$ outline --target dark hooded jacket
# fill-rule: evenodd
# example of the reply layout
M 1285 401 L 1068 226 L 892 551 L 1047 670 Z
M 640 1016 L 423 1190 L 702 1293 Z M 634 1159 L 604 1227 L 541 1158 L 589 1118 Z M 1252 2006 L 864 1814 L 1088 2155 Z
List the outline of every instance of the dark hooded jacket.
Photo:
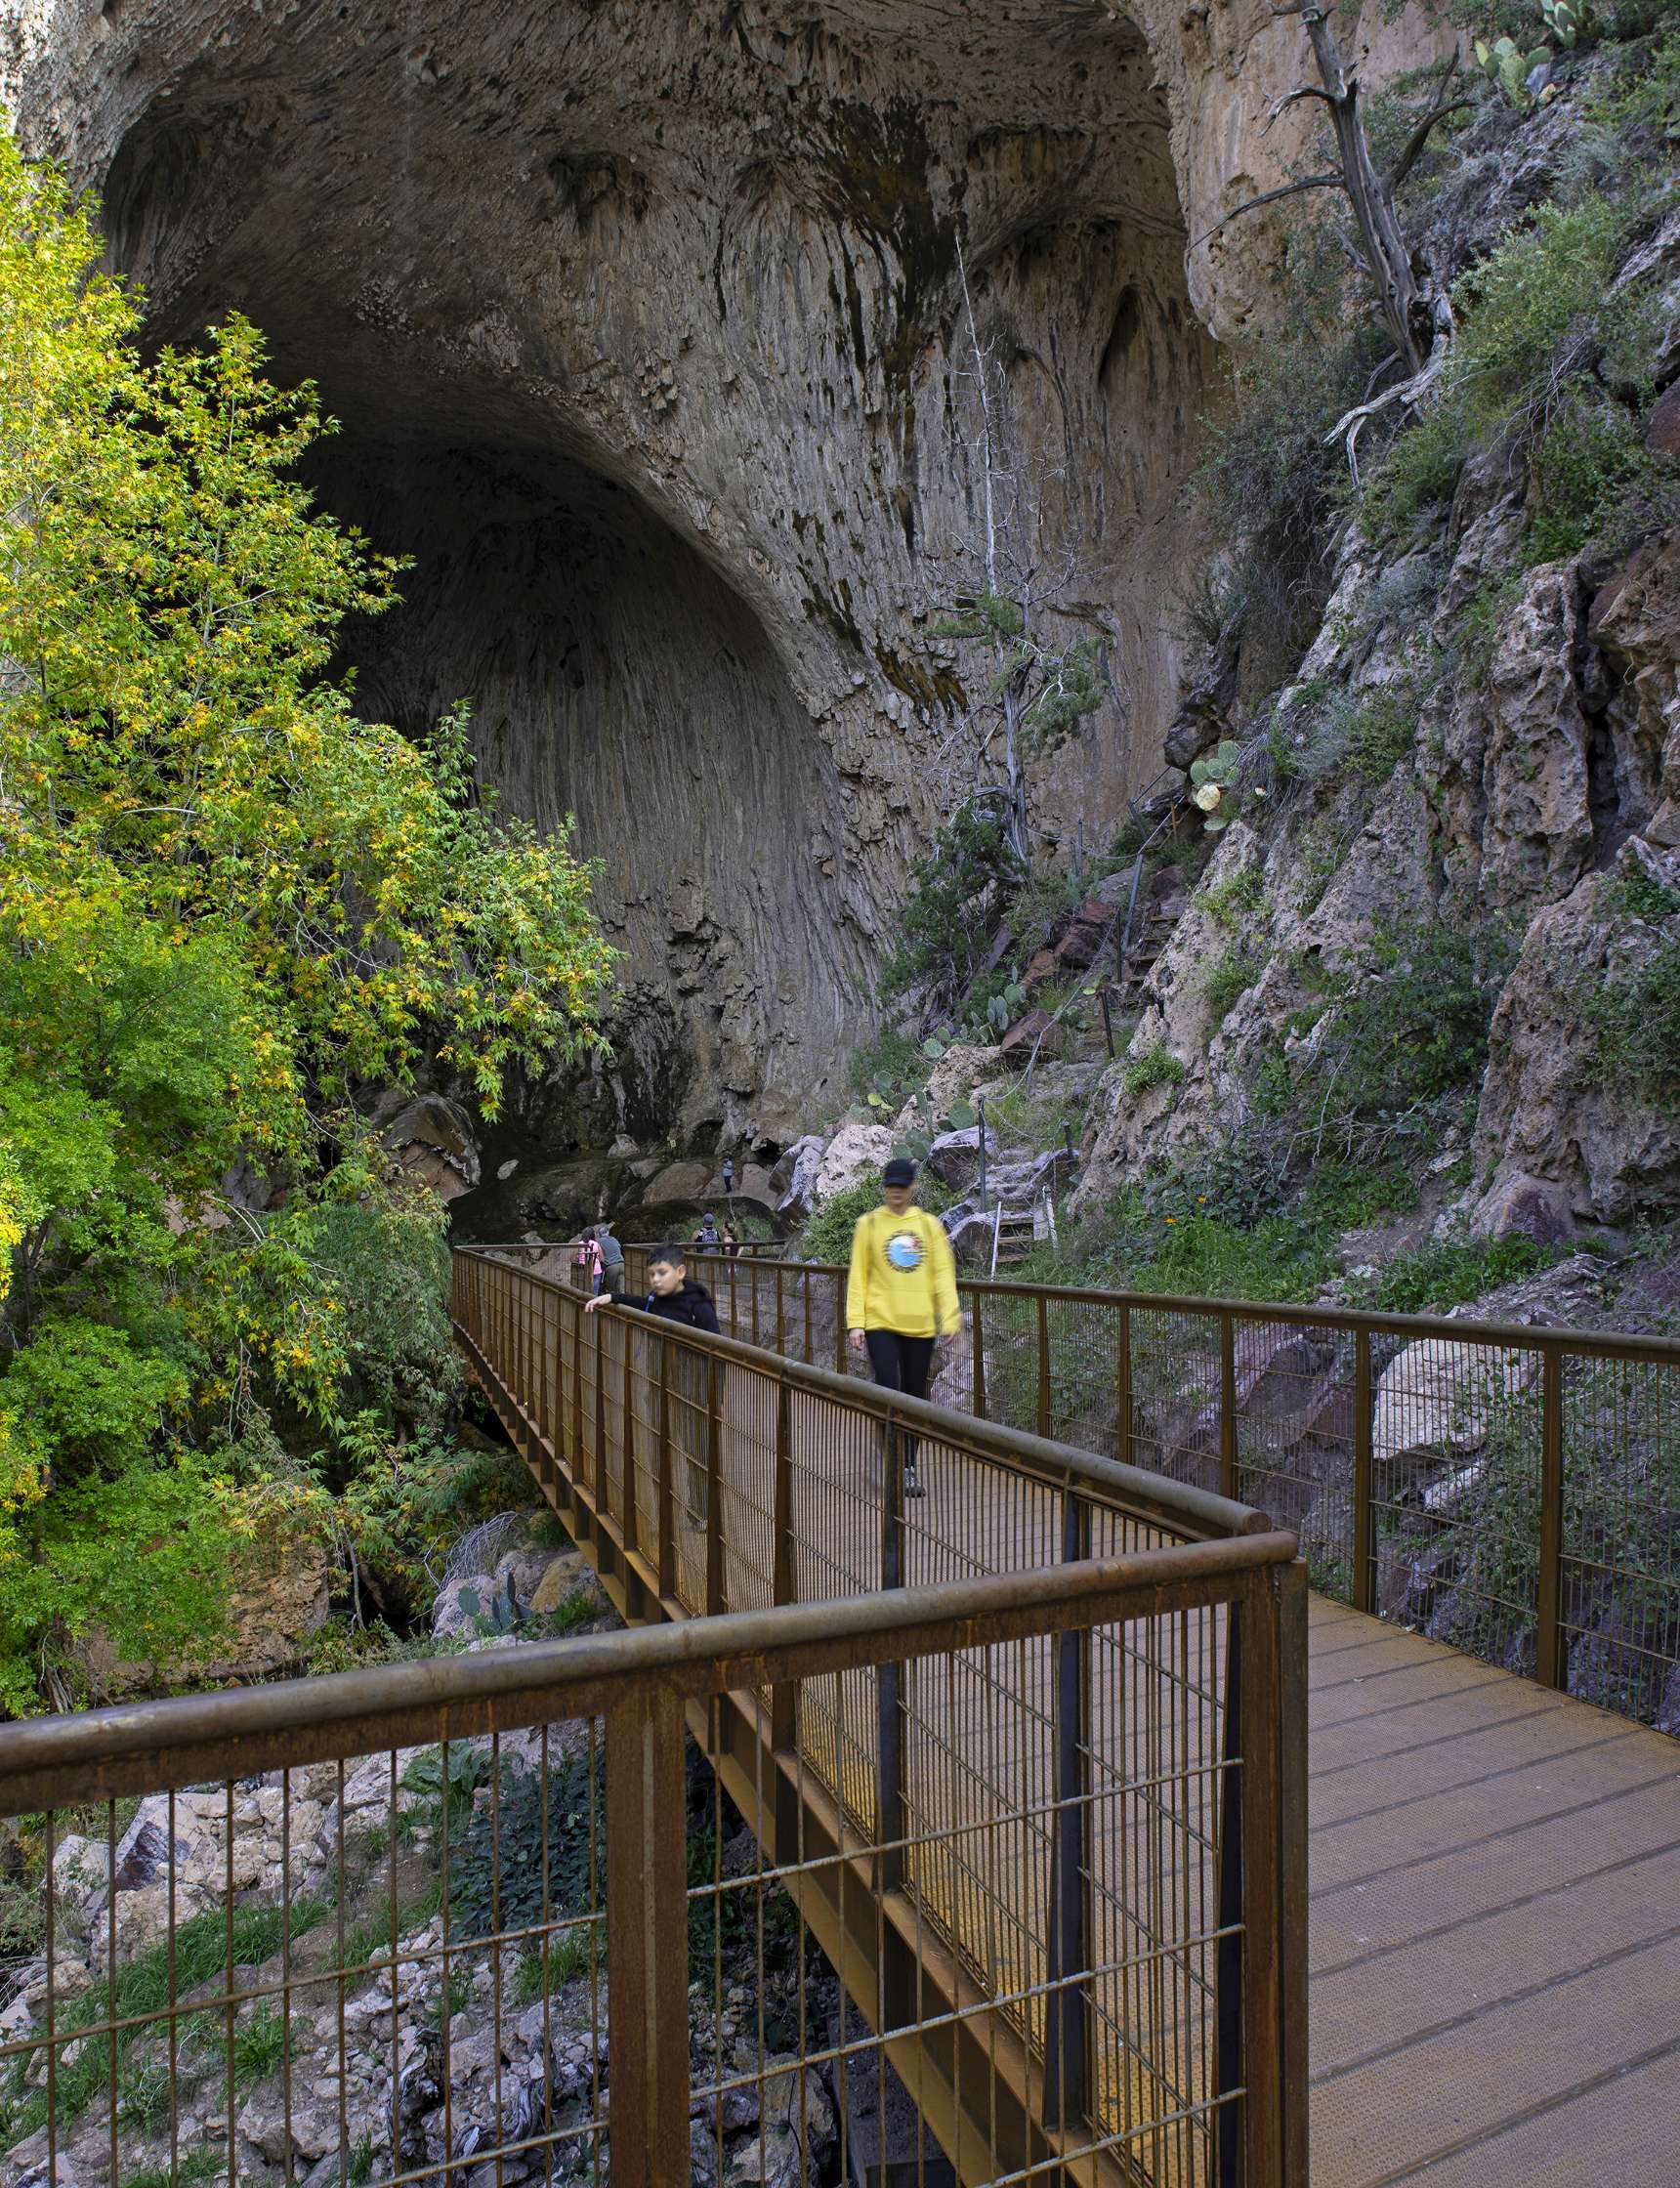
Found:
M 607 1295 L 612 1304 L 638 1308 L 658 1318 L 670 1320 L 698 1330 L 719 1333 L 719 1323 L 711 1295 L 705 1287 L 687 1279 L 680 1289 L 663 1297 L 651 1291 L 646 1294 L 615 1290 Z

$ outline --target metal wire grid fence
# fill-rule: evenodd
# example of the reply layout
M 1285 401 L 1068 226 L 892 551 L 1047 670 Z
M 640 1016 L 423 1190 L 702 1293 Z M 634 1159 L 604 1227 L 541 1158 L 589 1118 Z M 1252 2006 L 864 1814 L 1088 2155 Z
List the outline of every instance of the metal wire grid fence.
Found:
M 1214 1781 L 1230 1763 L 1225 1618 L 1202 1608 L 1193 1619 L 1141 1620 L 1122 1633 L 1029 1648 L 962 1650 L 918 1665 L 848 1666 L 812 1675 L 793 1698 L 761 1681 L 754 1693 L 805 1785 L 831 1801 L 841 1836 L 871 1846 L 877 1876 L 909 1893 L 918 1934 L 914 1985 L 923 1990 L 927 1944 L 955 1958 L 995 2023 L 1013 2028 L 1052 2111 L 1124 2140 L 1141 2178 L 1211 2179 L 1221 2097 L 1213 1956 L 1232 1931 Z M 456 1318 L 508 1401 L 527 1363 L 515 1292 L 543 1289 L 559 1306 L 581 1390 L 545 1421 L 522 1410 L 512 1423 L 525 1448 L 557 1456 L 593 1510 L 570 1509 L 582 1536 L 606 1529 L 605 1572 L 621 1551 L 683 1613 L 844 1601 L 863 1590 L 945 1585 L 1081 1559 L 1157 1553 L 1186 1536 L 1251 1524 L 1240 1510 L 1190 1492 L 1157 1504 L 1118 1469 L 1068 1452 L 987 1448 L 988 1433 L 823 1375 L 798 1379 L 777 1362 L 623 1315 L 583 1315 L 581 1301 L 481 1256 L 457 1256 Z M 706 1400 L 686 1449 L 674 1423 L 674 1394 L 684 1376 Z M 615 1411 L 600 1396 L 616 1384 L 632 1394 Z M 629 1420 L 630 1452 L 606 1447 Z M 912 1463 L 926 1494 L 904 1494 Z
M 1298 1534 L 1313 1583 L 1327 1594 L 1646 1722 L 1680 1733 L 1680 1343 L 1672 1339 L 1098 1292 L 958 1279 L 969 1333 L 941 1395 L 975 1413 L 1244 1500 Z M 846 1373 L 867 1370 L 844 1346 L 844 1271 L 819 1264 L 733 1263 L 695 1254 L 695 1273 L 716 1290 L 722 1327 Z M 631 1283 L 646 1281 L 638 1250 L 630 1248 Z
M 1254 1659 L 1289 1670 L 1289 1543 L 1254 1536 L 1155 1553 L 1143 1571 L 1081 1562 L 970 1586 L 708 1622 L 699 1642 L 670 1626 L 0 1729 L 0 1814 L 35 1813 L 43 1853 L 45 1960 L 27 2020 L 9 2015 L 0 2047 L 10 2176 L 110 2182 L 353 2181 L 374 2187 L 698 2179 L 852 2177 L 855 2098 L 878 2117 L 897 2074 L 971 2181 L 1289 2179 L 1280 2088 L 1260 2086 L 1281 2041 L 1279 1716 L 1295 1690 L 1285 1679 L 1242 1699 L 1225 1675 L 1204 1687 L 1193 1654 L 1215 1656 L 1235 1611 Z M 774 1694 L 803 1722 L 813 1687 L 885 1661 L 903 1677 L 902 1794 L 862 1825 L 804 1742 L 776 1745 Z M 887 2041 L 846 2017 L 845 1992 L 866 2000 Z M 942 1926 L 950 1919 L 965 1944 L 953 1979 Z

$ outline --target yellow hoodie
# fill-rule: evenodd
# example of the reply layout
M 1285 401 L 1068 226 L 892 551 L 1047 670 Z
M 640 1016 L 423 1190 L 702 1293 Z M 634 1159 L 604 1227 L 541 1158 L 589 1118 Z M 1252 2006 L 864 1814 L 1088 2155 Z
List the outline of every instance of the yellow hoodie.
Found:
M 847 1292 L 847 1322 L 850 1329 L 888 1329 L 906 1336 L 951 1335 L 962 1325 L 955 1285 L 954 1260 L 946 1233 L 938 1218 L 913 1205 L 899 1215 L 882 1205 L 860 1219 L 854 1235 Z

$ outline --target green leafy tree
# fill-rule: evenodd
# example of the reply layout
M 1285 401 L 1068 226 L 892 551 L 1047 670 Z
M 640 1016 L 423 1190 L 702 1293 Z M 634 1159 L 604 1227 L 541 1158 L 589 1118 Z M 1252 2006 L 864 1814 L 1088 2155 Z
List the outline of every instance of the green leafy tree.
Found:
M 197 350 L 141 356 L 136 299 L 101 271 L 98 231 L 58 176 L 0 139 L 0 1702 L 19 1709 L 78 1626 L 98 1620 L 120 1656 L 148 1658 L 227 1596 L 229 1560 L 269 1507 L 279 1448 L 261 1428 L 270 1415 L 334 1433 L 349 1403 L 396 1411 L 414 1396 L 369 1360 L 368 1316 L 425 1326 L 390 1271 L 438 1294 L 441 1211 L 406 1187 L 357 1118 L 357 1102 L 432 1061 L 494 1113 L 506 1072 L 588 1051 L 613 960 L 590 910 L 591 872 L 567 840 L 502 818 L 474 779 L 461 708 L 422 746 L 359 717 L 331 664 L 344 617 L 388 608 L 400 568 L 316 509 L 296 476 L 300 457 L 330 426 L 312 388 L 276 389 L 256 328 L 231 316 Z M 239 1173 L 263 1175 L 280 1192 L 239 1192 Z

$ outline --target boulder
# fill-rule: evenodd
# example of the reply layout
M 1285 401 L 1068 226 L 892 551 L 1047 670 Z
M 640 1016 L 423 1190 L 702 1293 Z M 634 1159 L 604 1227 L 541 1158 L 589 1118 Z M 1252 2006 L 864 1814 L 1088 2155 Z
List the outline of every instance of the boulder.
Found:
M 480 1184 L 481 1164 L 473 1119 L 462 1105 L 442 1095 L 432 1093 L 405 1099 L 388 1094 L 375 1109 L 373 1121 L 380 1127 L 382 1140 L 401 1163 L 446 1200 L 460 1196 Z
M 976 1089 L 999 1074 L 1001 1061 L 999 1048 L 980 1044 L 960 1042 L 951 1044 L 934 1064 L 925 1093 L 935 1118 L 945 1115 L 954 1102 L 971 1097 Z M 901 1129 L 910 1117 L 909 1110 L 901 1117 Z
M 771 1175 L 771 1188 L 777 1212 L 802 1216 L 809 1213 L 815 1202 L 817 1183 L 826 1143 L 818 1135 L 806 1135 L 797 1140 L 783 1155 Z
M 1497 1173 L 1494 1185 L 1482 1199 L 1478 1212 L 1478 1227 L 1495 1241 L 1524 1236 L 1544 1246 L 1561 1242 L 1573 1236 L 1575 1228 L 1569 1190 L 1558 1182 L 1532 1177 L 1517 1167 L 1504 1167 Z
M 976 1180 L 979 1173 L 982 1128 L 978 1125 L 949 1132 L 934 1139 L 924 1165 L 932 1174 L 953 1190 L 964 1191 Z M 998 1149 L 996 1134 L 987 1126 L 985 1135 L 985 1146 L 988 1162 L 995 1158 Z
M 1016 1067 L 1025 1066 L 1035 1053 L 1055 1052 L 1062 1037 L 1062 1029 L 1054 1024 L 1049 1014 L 1041 1009 L 1033 1009 L 1009 1028 L 999 1043 L 998 1054 L 1006 1064 Z
M 823 1153 L 813 1190 L 813 1206 L 819 1207 L 857 1184 L 877 1176 L 893 1151 L 893 1133 L 884 1125 L 849 1118 L 840 1128 Z
M 703 1197 L 712 1173 L 709 1163 L 698 1160 L 677 1160 L 666 1165 L 648 1181 L 644 1197 L 645 1202 L 650 1206 L 673 1202 L 696 1201 Z
M 1644 1207 L 1680 1205 L 1680 1115 L 1660 1088 L 1650 1083 L 1603 1079 L 1598 1070 L 1599 1031 L 1583 1007 L 1583 998 L 1680 934 L 1680 914 L 1659 924 L 1628 920 L 1614 902 L 1612 875 L 1593 873 L 1562 903 L 1543 908 L 1531 923 L 1518 960 L 1495 1008 L 1472 1146 L 1476 1175 L 1488 1180 L 1470 1213 L 1475 1227 L 1486 1232 L 1543 1223 L 1559 1230 L 1566 1220 L 1617 1224 Z M 1622 870 L 1642 870 L 1666 887 L 1680 887 L 1680 852 L 1662 854 L 1636 837 L 1622 848 Z
M 1108 904 L 1094 897 L 1081 903 L 1055 949 L 1055 961 L 1061 970 L 1087 971 L 1095 962 L 1110 935 L 1115 913 Z
M 550 1616 L 580 1589 L 588 1589 L 599 1596 L 599 1585 L 589 1562 L 582 1552 L 574 1551 L 557 1555 L 544 1572 L 529 1600 L 529 1614 L 534 1617 Z
M 1436 1337 L 1408 1344 L 1384 1370 L 1376 1390 L 1372 1426 L 1372 1455 L 1376 1463 L 1442 1460 L 1469 1455 L 1484 1447 L 1500 1407 L 1523 1393 L 1537 1372 L 1537 1355 L 1479 1343 Z

